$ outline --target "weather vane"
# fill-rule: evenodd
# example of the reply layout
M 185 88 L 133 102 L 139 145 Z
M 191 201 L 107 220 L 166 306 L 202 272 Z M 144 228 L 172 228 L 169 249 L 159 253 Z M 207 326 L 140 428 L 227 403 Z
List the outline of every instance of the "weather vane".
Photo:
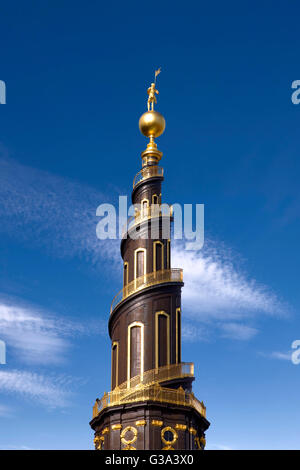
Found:
M 157 76 L 161 73 L 161 68 L 155 70 L 155 78 L 154 83 L 151 83 L 151 85 L 148 89 L 147 92 L 149 96 L 148 97 L 147 105 L 148 107 L 148 111 L 154 111 L 154 103 L 158 103 L 157 102 L 156 94 L 159 94 L 159 91 L 155 88 L 156 84 L 156 80 Z

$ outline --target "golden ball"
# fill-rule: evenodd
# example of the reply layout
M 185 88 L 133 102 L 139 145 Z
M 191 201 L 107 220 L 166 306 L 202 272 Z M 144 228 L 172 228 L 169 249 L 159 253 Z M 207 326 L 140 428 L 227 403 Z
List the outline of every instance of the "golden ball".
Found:
M 139 128 L 142 134 L 148 137 L 152 136 L 154 137 L 158 137 L 164 132 L 165 128 L 165 120 L 163 116 L 159 112 L 155 111 L 148 111 L 143 114 L 140 118 L 139 123 Z

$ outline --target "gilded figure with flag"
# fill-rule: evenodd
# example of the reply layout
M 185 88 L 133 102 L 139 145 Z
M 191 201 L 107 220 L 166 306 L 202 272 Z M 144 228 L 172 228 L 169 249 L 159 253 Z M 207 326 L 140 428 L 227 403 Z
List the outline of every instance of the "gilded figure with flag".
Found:
M 149 96 L 148 97 L 148 101 L 147 103 L 148 107 L 148 111 L 153 111 L 154 109 L 154 103 L 157 103 L 156 94 L 159 94 L 158 90 L 155 87 L 156 83 L 156 79 L 157 75 L 161 72 L 161 69 L 160 68 L 155 71 L 155 79 L 154 83 L 151 83 L 151 85 L 148 89 L 147 92 Z

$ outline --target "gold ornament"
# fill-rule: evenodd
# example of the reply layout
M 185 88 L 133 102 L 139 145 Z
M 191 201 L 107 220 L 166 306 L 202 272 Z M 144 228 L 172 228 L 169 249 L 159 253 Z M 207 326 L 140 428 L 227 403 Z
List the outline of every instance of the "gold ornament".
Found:
M 159 427 L 163 425 L 163 421 L 157 420 L 152 420 L 151 423 L 153 426 L 159 426 Z
M 111 426 L 111 429 L 114 430 L 118 430 L 122 429 L 122 425 L 120 424 L 115 424 Z
M 203 449 L 206 445 L 206 440 L 204 436 L 202 436 L 202 438 L 201 436 L 199 440 L 200 442 L 201 446 Z
M 136 441 L 137 437 L 137 429 L 131 426 L 127 426 L 127 427 L 123 429 L 120 436 L 121 438 L 121 442 L 126 445 L 128 445 L 132 444 Z M 125 437 L 128 432 L 132 432 L 133 434 L 133 435 L 132 439 L 126 439 Z
M 135 422 L 136 426 L 145 426 L 146 424 L 146 420 L 139 420 Z
M 161 136 L 165 129 L 165 120 L 163 116 L 157 111 L 152 110 L 143 114 L 140 118 L 139 122 L 139 126 L 141 133 L 147 137 L 151 138 L 155 138 Z
M 122 450 L 136 450 L 136 448 L 130 445 L 128 445 L 124 447 L 123 446 Z
M 96 451 L 97 450 L 102 450 L 104 442 L 104 437 L 97 436 L 94 439 L 94 443 Z
M 176 431 L 172 427 L 168 426 L 161 430 L 161 438 L 163 442 L 166 446 L 171 446 L 177 441 L 178 437 L 178 435 Z M 168 431 L 170 431 L 173 435 L 173 439 L 170 441 L 166 440 L 164 436 L 164 434 Z
M 176 424 L 175 426 L 175 430 L 176 429 L 184 431 L 187 429 L 187 425 L 180 424 Z
M 197 430 L 192 427 L 190 429 L 189 427 L 189 432 L 195 436 L 197 434 Z

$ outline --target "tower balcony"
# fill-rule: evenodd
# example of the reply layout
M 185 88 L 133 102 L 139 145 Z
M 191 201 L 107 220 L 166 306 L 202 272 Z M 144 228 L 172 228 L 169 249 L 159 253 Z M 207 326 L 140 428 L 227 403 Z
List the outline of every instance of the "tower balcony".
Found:
M 206 408 L 203 402 L 201 402 L 191 393 L 185 392 L 182 388 L 174 389 L 162 387 L 158 384 L 147 386 L 143 386 L 137 389 L 115 390 L 104 394 L 101 399 L 97 399 L 95 404 L 93 407 L 93 419 L 98 416 L 101 411 L 109 407 L 130 403 L 150 401 L 180 406 L 186 406 L 194 408 L 201 416 L 206 417 Z
M 170 219 L 173 217 L 173 209 L 172 205 L 164 204 L 158 205 L 160 204 L 153 204 L 141 210 L 136 209 L 135 214 L 129 218 L 125 224 L 122 228 L 122 238 L 124 238 L 131 229 L 137 225 L 152 218 L 163 217 Z
M 129 283 L 120 290 L 113 299 L 110 311 L 110 315 L 115 309 L 119 303 L 136 293 L 150 287 L 158 284 L 183 282 L 183 270 L 178 268 L 173 268 L 171 269 L 166 269 L 153 272 L 138 277 Z
M 135 188 L 137 184 L 143 181 L 153 177 L 163 177 L 163 172 L 164 174 L 163 168 L 156 165 L 151 165 L 153 166 L 148 166 L 139 171 L 134 178 L 133 183 L 133 189 Z
M 124 382 L 117 387 L 118 390 L 133 389 L 137 387 L 153 385 L 153 384 L 162 383 L 179 379 L 191 378 L 194 379 L 194 363 L 186 363 L 183 362 L 175 364 L 171 364 L 154 369 L 149 370 L 145 371 L 142 375 L 138 375 L 132 378 L 128 381 Z

